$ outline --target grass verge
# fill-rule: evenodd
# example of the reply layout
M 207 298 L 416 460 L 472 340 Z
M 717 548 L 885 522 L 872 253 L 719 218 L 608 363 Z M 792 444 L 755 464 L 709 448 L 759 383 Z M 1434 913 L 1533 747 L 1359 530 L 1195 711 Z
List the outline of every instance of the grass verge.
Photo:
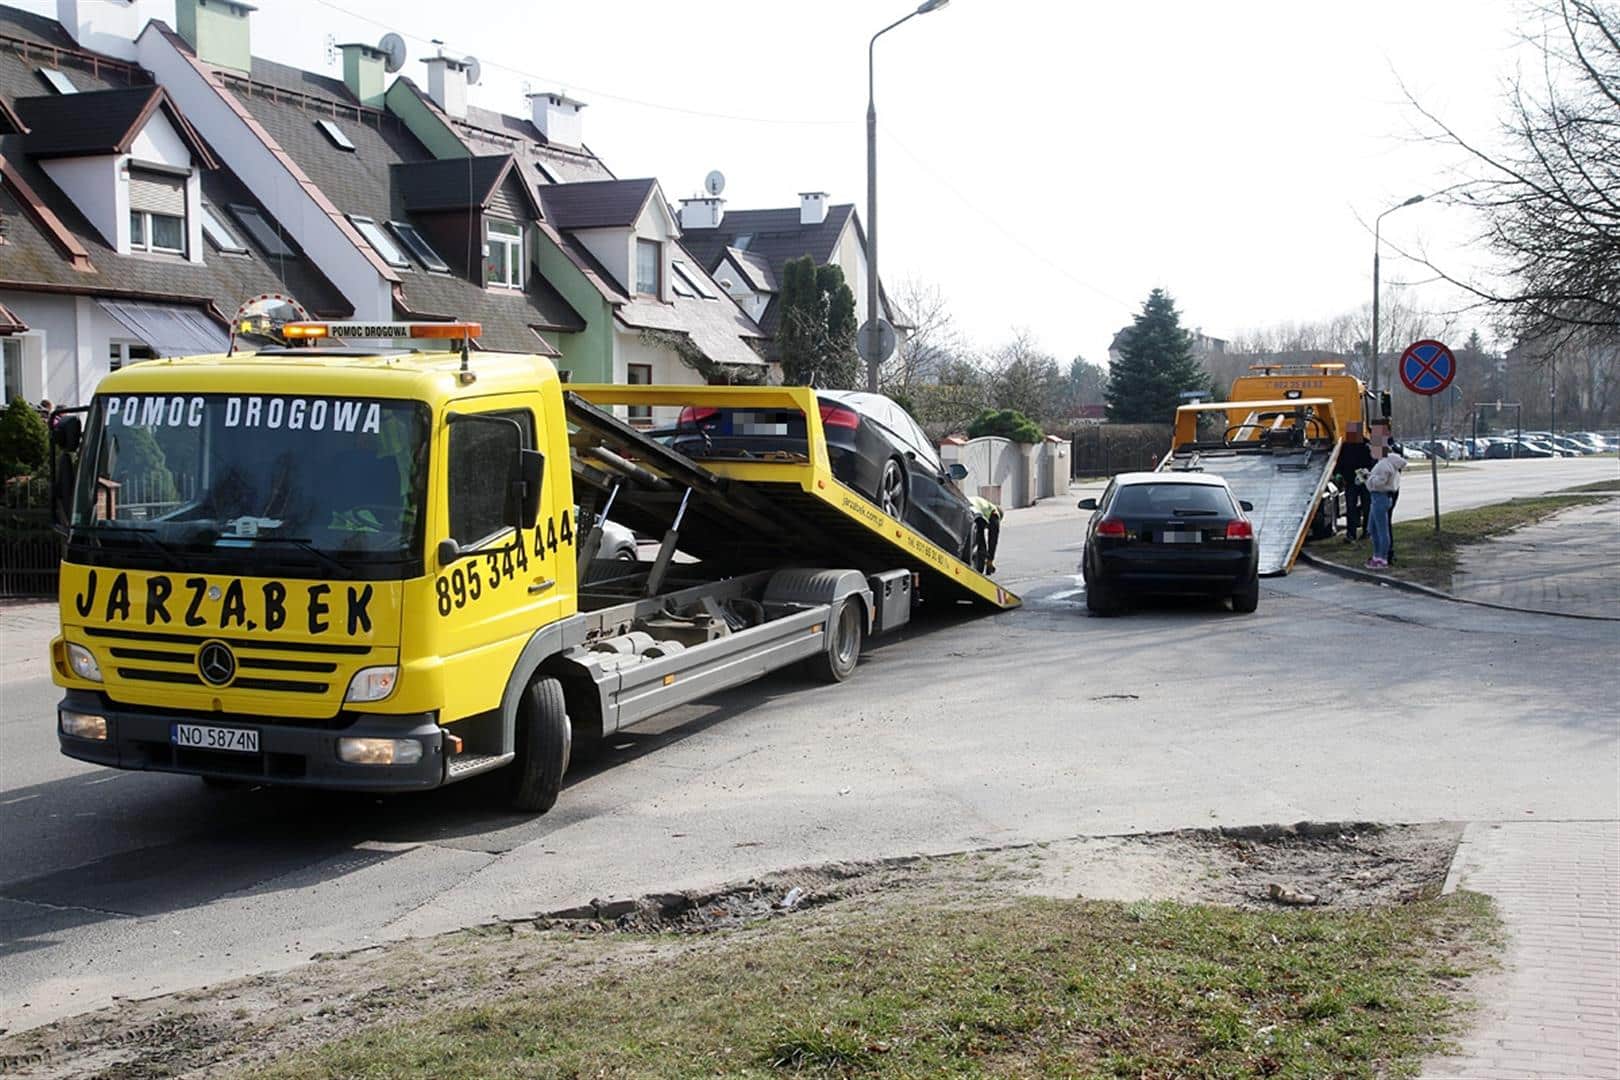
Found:
M 1620 491 L 1620 474 L 1615 478 L 1587 483 L 1559 490 L 1561 494 L 1588 492 L 1615 492 Z
M 275 1063 L 254 1075 L 265 1077 L 754 1076 L 802 1075 L 939 1076 L 1383 1076 L 1411 1074 L 1458 1029 L 1464 1009 L 1459 992 L 1497 933 L 1489 900 L 1464 892 L 1388 909 L 1260 911 L 1169 903 L 1116 903 L 1025 898 L 972 908 L 905 902 L 846 912 L 825 909 L 699 940 L 668 936 L 654 939 L 660 962 L 614 966 L 579 986 L 508 985 L 484 998 L 407 1023 L 382 1026 Z
M 1536 523 L 1562 510 L 1603 500 L 1593 497 L 1549 495 L 1515 499 L 1502 503 L 1441 513 L 1438 535 L 1432 517 L 1396 523 L 1393 528 L 1397 564 L 1382 573 L 1391 577 L 1449 591 L 1461 548 Z M 1336 537 L 1310 546 L 1310 555 L 1320 560 L 1361 569 L 1371 554 L 1371 541 L 1365 537 L 1348 544 Z

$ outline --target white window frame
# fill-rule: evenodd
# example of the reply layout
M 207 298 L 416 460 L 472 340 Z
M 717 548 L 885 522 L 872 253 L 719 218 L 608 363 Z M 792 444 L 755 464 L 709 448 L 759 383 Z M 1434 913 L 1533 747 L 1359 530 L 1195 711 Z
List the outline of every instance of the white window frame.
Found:
M 132 363 L 157 358 L 156 352 L 145 342 L 133 339 L 110 339 L 108 354 L 109 372 L 119 370 Z M 143 350 L 150 355 L 134 357 L 130 356 L 131 349 Z
M 0 336 L 0 408 L 8 405 L 14 397 L 23 396 L 25 401 L 31 401 L 25 392 L 27 383 L 26 358 L 21 335 Z M 7 370 L 14 366 L 18 384 L 13 386 L 7 377 Z
M 635 263 L 633 269 L 635 280 L 635 292 L 639 295 L 661 297 L 664 276 L 663 261 L 663 244 L 656 240 L 640 237 L 635 239 Z M 642 253 L 649 249 L 653 251 L 654 278 L 651 288 L 644 288 L 644 282 L 641 275 L 641 261 Z
M 523 290 L 524 284 L 526 233 L 522 223 L 498 218 L 485 218 L 485 249 L 486 287 L 516 290 Z M 495 277 L 491 270 L 494 250 L 498 245 L 504 249 L 502 264 L 508 272 L 504 279 Z M 515 230 L 514 236 L 506 230 Z
M 131 211 L 130 212 L 130 251 L 164 255 L 176 255 L 184 257 L 188 254 L 186 246 L 188 228 L 186 218 L 181 216 L 154 214 L 148 211 Z M 152 225 L 153 218 L 163 218 L 180 222 L 181 246 L 177 248 L 157 246 Z
M 245 255 L 249 253 L 247 245 L 230 227 L 225 215 L 218 207 L 208 203 L 200 203 L 200 211 L 202 228 L 205 238 L 221 253 L 236 255 Z
M 407 222 L 388 221 L 388 228 L 403 249 L 418 261 L 430 273 L 448 273 L 450 269 L 449 264 L 439 255 L 430 242 L 415 226 Z

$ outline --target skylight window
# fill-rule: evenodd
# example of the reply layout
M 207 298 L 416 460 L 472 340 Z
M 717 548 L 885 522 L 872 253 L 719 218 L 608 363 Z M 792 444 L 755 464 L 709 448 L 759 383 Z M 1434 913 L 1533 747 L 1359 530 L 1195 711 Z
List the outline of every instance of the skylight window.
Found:
M 404 222 L 390 221 L 387 226 L 417 261 L 428 270 L 438 272 L 447 272 L 449 267 L 414 226 Z
M 201 206 L 202 215 L 201 220 L 204 233 L 215 248 L 223 253 L 238 254 L 247 254 L 247 248 L 230 229 L 216 208 L 206 203 Z
M 678 296 L 688 298 L 697 298 L 697 294 L 680 269 L 679 261 L 672 264 L 675 271 L 670 282 L 671 290 Z
M 349 215 L 349 219 L 388 266 L 398 269 L 409 269 L 410 262 L 384 229 L 372 218 L 359 215 Z
M 270 224 L 256 208 L 243 205 L 231 205 L 229 209 L 232 214 L 258 246 L 271 256 L 278 257 L 294 256 L 295 252 L 282 238 L 278 229 Z
M 78 88 L 72 83 L 62 71 L 52 68 L 41 68 L 38 73 L 45 83 L 55 92 L 59 94 L 73 94 L 78 92 Z
M 324 119 L 317 119 L 315 124 L 329 140 L 339 149 L 349 152 L 354 152 L 356 148 L 343 131 L 334 122 Z
M 702 276 L 688 268 L 682 260 L 672 260 L 672 265 L 675 271 L 677 281 L 682 281 L 698 295 L 709 300 L 717 300 L 719 296 L 708 288 Z

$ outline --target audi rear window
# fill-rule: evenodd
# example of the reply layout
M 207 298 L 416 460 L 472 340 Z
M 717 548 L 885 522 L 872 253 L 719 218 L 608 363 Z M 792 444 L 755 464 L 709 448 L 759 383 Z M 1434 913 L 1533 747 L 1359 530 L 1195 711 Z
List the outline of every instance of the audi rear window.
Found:
M 1184 513 L 1231 515 L 1236 510 L 1225 488 L 1209 485 L 1176 483 L 1127 485 L 1119 488 L 1109 513 L 1120 516 L 1151 516 Z

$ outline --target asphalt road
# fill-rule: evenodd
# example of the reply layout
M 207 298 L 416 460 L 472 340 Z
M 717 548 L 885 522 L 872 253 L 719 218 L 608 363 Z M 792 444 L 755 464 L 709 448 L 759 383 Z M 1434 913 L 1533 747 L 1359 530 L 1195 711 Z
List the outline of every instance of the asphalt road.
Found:
M 613 741 L 602 762 L 574 772 L 556 810 L 533 820 L 487 810 L 475 790 L 381 799 L 260 790 L 214 795 L 190 778 L 106 771 L 61 758 L 54 745 L 54 699 L 42 659 L 50 612 L 0 608 L 0 1028 L 15 1029 L 102 1004 L 295 964 L 315 954 L 608 896 L 712 884 L 795 864 L 1104 833 L 1309 819 L 1617 819 L 1620 625 L 1486 611 L 1304 571 L 1264 582 L 1259 613 L 1241 617 L 1202 603 L 1165 603 L 1115 620 L 1087 618 L 1075 572 L 1083 518 L 1066 499 L 1008 515 L 999 576 L 1027 598 L 1022 610 L 992 617 L 930 619 L 874 646 L 851 682 L 830 688 L 776 675 Z M 1469 505 L 1618 475 L 1615 461 L 1488 463 L 1442 476 L 1443 506 Z

